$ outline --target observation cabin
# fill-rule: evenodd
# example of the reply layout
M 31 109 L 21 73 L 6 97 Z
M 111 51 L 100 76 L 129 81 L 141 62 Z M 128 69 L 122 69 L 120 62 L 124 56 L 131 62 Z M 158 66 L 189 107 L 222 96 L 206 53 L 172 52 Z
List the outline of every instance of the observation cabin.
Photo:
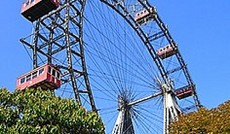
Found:
M 162 59 L 164 59 L 169 57 L 177 53 L 177 49 L 176 45 L 172 44 L 169 44 L 165 46 L 159 49 L 158 48 L 157 55 Z
M 175 95 L 176 95 L 178 99 L 183 99 L 193 95 L 193 94 L 195 90 L 195 85 L 190 85 L 183 87 L 176 90 L 175 91 Z
M 60 4 L 60 1 L 58 0 L 26 0 L 22 5 L 21 10 L 21 14 L 27 19 L 32 22 L 33 22 L 43 16 L 47 14 L 51 11 L 57 9 Z
M 156 9 L 152 7 L 151 7 L 147 9 L 145 9 L 135 14 L 134 20 L 139 24 L 141 25 L 142 24 L 152 19 L 153 17 L 154 19 L 154 14 L 156 14 Z
M 23 75 L 18 78 L 17 77 L 16 89 L 19 90 L 23 90 L 27 88 L 33 88 L 42 87 L 40 88 L 47 90 L 45 89 L 53 90 L 59 88 L 61 85 L 61 73 L 59 69 L 55 66 L 51 64 L 46 64 L 33 70 Z

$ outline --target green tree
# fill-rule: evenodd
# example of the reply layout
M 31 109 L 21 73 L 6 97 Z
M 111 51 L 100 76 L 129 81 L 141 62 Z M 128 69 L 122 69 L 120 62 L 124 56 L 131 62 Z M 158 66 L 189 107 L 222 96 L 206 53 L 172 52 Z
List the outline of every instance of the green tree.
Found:
M 182 116 L 180 116 L 178 121 L 173 122 L 170 127 L 170 133 L 175 134 L 230 134 L 230 100 L 222 104 L 216 108 L 210 110 L 203 108 L 199 109 L 199 111 L 190 113 L 186 115 Z
M 5 89 L 0 89 L 0 133 L 10 133 L 15 134 L 19 133 L 42 134 L 63 134 L 67 133 L 72 134 L 72 133 L 83 134 L 100 134 L 104 133 L 104 126 L 99 116 L 94 112 L 90 112 L 86 111 L 83 107 L 78 105 L 74 100 L 64 99 L 55 96 L 52 91 L 48 90 L 45 91 L 40 89 L 27 89 L 24 91 L 17 91 L 17 90 L 12 93 Z

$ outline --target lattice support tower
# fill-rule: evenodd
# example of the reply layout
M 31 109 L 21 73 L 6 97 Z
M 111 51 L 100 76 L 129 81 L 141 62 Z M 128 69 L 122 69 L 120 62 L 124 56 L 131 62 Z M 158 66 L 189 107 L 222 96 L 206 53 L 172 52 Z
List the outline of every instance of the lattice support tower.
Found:
M 32 34 L 25 38 L 20 39 L 21 42 L 32 50 L 33 69 L 37 68 L 43 64 L 53 64 L 59 68 L 62 72 L 62 88 L 56 91 L 64 91 L 60 95 L 70 92 L 70 93 L 74 92 L 74 96 L 77 102 L 84 106 L 88 109 L 96 111 L 96 107 L 89 82 L 86 66 L 85 58 L 84 54 L 83 35 L 83 14 L 85 6 L 86 0 L 62 0 L 60 6 L 55 10 L 33 22 L 34 29 Z M 69 97 L 68 95 L 63 97 Z

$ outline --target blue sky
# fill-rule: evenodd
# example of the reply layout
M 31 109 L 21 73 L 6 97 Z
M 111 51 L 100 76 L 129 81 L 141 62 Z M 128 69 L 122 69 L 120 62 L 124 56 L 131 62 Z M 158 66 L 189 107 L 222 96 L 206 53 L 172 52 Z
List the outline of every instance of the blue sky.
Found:
M 229 68 L 230 62 L 230 44 L 229 36 L 230 26 L 230 14 L 229 16 L 230 8 L 229 9 L 230 1 L 225 0 L 219 1 L 215 0 L 211 1 L 206 0 L 202 1 L 197 0 L 187 1 L 180 0 L 176 1 L 169 1 L 155 0 L 150 2 L 157 6 L 158 12 L 162 19 L 167 25 L 172 35 L 178 44 L 182 55 L 188 65 L 190 73 L 194 81 L 197 86 L 197 90 L 201 103 L 205 106 L 209 108 L 215 107 L 219 104 L 230 99 L 230 72 Z M 31 24 L 20 15 L 20 8 L 23 0 L 12 1 L 2 1 L 2 6 L 0 10 L 1 22 L 0 29 L 0 38 L 1 42 L 0 49 L 0 87 L 5 87 L 12 91 L 15 89 L 15 82 L 17 77 L 31 69 L 31 61 L 26 51 L 23 46 L 19 41 L 19 39 L 31 33 Z

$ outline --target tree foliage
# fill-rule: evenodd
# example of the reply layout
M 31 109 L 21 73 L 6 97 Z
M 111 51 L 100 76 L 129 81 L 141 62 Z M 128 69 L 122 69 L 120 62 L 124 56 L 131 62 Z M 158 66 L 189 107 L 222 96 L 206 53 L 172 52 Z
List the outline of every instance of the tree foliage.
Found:
M 16 134 L 23 133 L 37 134 L 35 133 L 48 134 L 61 134 L 68 133 L 95 134 L 99 134 L 104 133 L 104 127 L 102 122 L 100 118 L 96 113 L 92 112 L 87 112 L 83 107 L 78 105 L 74 100 L 63 99 L 59 97 L 55 97 L 52 91 L 48 90 L 46 91 L 39 89 L 27 89 L 24 91 L 16 91 L 12 93 L 5 89 L 0 89 L 0 133 L 12 133 Z
M 171 124 L 170 129 L 170 133 L 175 134 L 230 134 L 230 100 L 222 104 L 216 108 L 210 110 L 203 108 L 202 107 L 199 111 L 190 113 L 184 116 L 179 117 L 179 120 Z

